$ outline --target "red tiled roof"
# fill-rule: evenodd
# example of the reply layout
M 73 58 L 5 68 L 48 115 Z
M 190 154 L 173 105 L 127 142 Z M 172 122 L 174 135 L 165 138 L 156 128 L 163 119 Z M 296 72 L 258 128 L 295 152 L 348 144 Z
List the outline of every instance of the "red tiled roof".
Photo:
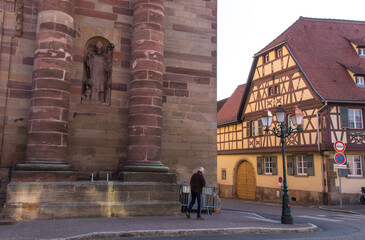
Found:
M 221 111 L 220 110 L 224 105 L 229 98 L 224 98 L 226 99 L 219 100 L 217 103 L 217 112 Z
M 365 71 L 365 57 L 359 57 L 357 52 L 352 46 L 350 41 L 360 43 L 365 42 L 365 21 L 355 21 L 324 19 L 314 19 L 301 17 L 277 38 L 269 44 L 256 55 L 259 55 L 265 52 L 281 43 L 285 43 L 291 52 L 317 93 L 325 100 L 334 101 L 365 101 L 365 88 L 356 86 L 356 85 L 344 66 L 351 66 L 353 71 L 355 68 L 359 75 Z
M 231 96 L 225 103 L 221 109 L 219 111 L 217 115 L 217 125 L 221 125 L 238 121 L 238 115 L 240 106 L 244 92 L 245 92 L 246 84 L 241 84 L 243 85 L 239 85 Z

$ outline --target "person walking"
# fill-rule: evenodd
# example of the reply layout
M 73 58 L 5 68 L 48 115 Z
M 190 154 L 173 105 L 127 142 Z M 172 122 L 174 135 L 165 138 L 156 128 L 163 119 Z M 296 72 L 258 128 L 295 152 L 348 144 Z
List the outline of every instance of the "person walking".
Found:
M 197 211 L 197 220 L 204 220 L 201 216 L 201 198 L 202 190 L 206 183 L 205 179 L 203 175 L 204 169 L 203 167 L 200 167 L 197 172 L 193 174 L 190 181 L 191 191 L 191 201 L 187 210 L 185 214 L 188 219 L 190 219 L 190 213 L 194 205 L 196 200 L 197 200 L 197 206 L 198 204 Z

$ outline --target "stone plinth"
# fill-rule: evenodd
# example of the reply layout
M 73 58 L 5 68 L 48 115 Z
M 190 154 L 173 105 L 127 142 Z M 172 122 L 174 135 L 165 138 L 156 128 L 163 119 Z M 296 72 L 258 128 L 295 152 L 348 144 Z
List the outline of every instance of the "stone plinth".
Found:
M 166 173 L 146 172 L 123 172 L 121 173 L 120 174 L 120 179 L 124 182 L 151 182 L 168 183 L 172 184 L 176 183 L 177 179 L 176 174 L 170 173 Z
M 62 182 L 58 183 L 54 182 L 29 182 L 25 183 L 17 182 L 13 182 L 8 185 L 7 194 L 7 200 L 3 212 L 3 216 L 19 221 L 23 220 L 42 219 L 65 218 L 96 217 L 116 217 L 139 216 L 149 216 L 180 215 L 181 209 L 179 198 L 179 189 L 177 184 L 171 183 L 147 182 L 115 182 L 99 181 L 97 182 Z

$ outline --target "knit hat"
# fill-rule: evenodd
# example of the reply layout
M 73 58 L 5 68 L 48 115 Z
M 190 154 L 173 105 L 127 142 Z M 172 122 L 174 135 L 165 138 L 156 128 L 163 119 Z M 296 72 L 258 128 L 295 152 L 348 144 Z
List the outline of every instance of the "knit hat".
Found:
M 198 170 L 198 171 L 203 173 L 205 169 L 203 167 L 199 167 Z

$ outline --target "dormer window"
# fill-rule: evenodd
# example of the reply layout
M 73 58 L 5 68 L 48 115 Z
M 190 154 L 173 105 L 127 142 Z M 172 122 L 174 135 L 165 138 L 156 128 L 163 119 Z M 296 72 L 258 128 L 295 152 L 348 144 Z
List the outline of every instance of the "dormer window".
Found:
M 365 57 L 365 48 L 361 47 L 363 48 L 358 48 L 359 56 L 361 57 Z
M 357 85 L 360 86 L 358 85 L 365 86 L 364 83 L 364 76 L 356 76 L 356 85 Z

